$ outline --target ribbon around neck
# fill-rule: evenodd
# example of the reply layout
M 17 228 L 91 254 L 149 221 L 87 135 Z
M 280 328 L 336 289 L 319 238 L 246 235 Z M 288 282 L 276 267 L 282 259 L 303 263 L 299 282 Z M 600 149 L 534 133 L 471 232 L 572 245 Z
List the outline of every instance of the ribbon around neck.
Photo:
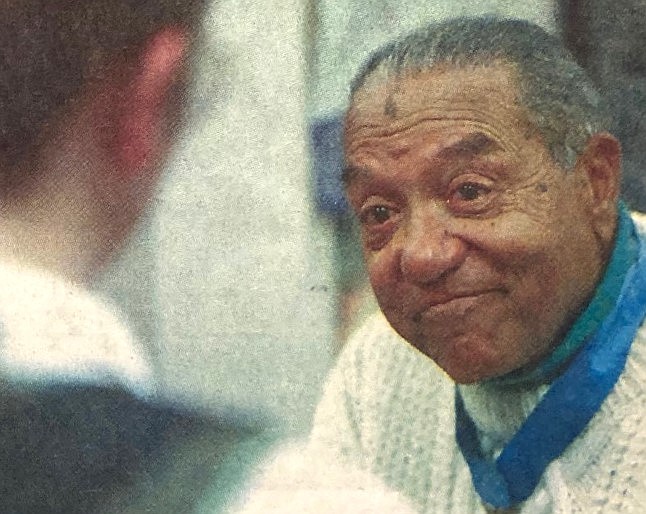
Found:
M 473 484 L 484 503 L 489 507 L 506 509 L 519 505 L 532 495 L 548 465 L 562 454 L 569 445 L 583 431 L 614 387 L 625 366 L 629 351 L 636 333 L 646 316 L 646 240 L 640 234 L 638 259 L 628 270 L 616 306 L 588 342 L 573 359 L 569 367 L 558 377 L 518 431 L 495 460 L 486 459 L 481 449 L 475 424 L 470 418 L 456 387 L 456 440 L 471 471 Z

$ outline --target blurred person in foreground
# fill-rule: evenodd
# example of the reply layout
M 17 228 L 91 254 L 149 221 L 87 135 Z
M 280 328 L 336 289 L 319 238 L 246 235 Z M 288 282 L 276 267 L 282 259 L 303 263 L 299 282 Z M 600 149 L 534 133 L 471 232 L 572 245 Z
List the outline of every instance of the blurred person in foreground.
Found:
M 409 499 L 420 513 L 639 513 L 646 504 L 646 328 L 646 221 L 641 214 L 629 213 L 619 198 L 621 145 L 606 129 L 609 125 L 599 93 L 556 38 L 528 22 L 490 18 L 462 18 L 431 25 L 377 50 L 354 81 L 344 134 L 346 192 L 360 224 L 366 266 L 380 309 L 350 340 L 330 378 L 316 417 L 305 459 L 315 463 L 317 456 L 374 474 Z
M 180 127 L 190 73 L 191 56 L 205 5 L 204 0 L 85 0 L 9 0 L 0 6 L 0 309 L 0 511 L 6 513 L 100 512 L 137 482 L 147 484 L 155 481 L 154 466 L 175 444 L 194 435 L 217 433 L 219 428 L 153 403 L 155 387 L 151 368 L 116 311 L 85 289 L 121 246 L 153 194 L 164 159 Z M 156 512 L 186 512 L 199 481 L 193 477 L 184 499 L 171 498 L 147 507 Z

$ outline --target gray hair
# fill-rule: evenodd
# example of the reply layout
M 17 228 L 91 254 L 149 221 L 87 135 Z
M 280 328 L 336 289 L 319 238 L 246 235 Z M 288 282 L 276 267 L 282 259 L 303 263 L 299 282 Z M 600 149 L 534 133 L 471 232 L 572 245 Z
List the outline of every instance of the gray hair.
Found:
M 431 69 L 437 65 L 446 64 L 458 67 L 489 66 L 502 62 L 511 64 L 518 71 L 519 100 L 528 111 L 529 121 L 535 125 L 556 162 L 566 168 L 571 168 L 592 134 L 607 130 L 608 121 L 601 97 L 586 74 L 564 47 L 559 39 L 528 21 L 490 17 L 457 18 L 424 27 L 375 51 L 354 80 L 351 89 L 351 97 L 373 77 L 388 80 L 402 75 Z

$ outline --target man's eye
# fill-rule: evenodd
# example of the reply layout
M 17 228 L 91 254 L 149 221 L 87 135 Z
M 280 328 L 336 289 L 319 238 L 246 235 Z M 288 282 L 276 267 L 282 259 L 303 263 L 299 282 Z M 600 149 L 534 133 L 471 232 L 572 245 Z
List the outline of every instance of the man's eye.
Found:
M 366 209 L 362 212 L 361 219 L 362 222 L 369 225 L 379 225 L 385 223 L 390 220 L 392 216 L 392 212 L 390 208 L 380 205 L 372 206 Z
M 479 180 L 461 180 L 450 186 L 447 201 L 447 205 L 454 213 L 462 215 L 471 215 L 480 214 L 492 207 L 496 197 L 494 193 L 495 184 Z
M 361 224 L 362 239 L 365 248 L 371 251 L 376 251 L 382 249 L 390 241 L 397 229 L 401 214 L 395 205 L 392 207 L 381 204 L 374 203 L 372 204 L 368 203 L 359 213 L 359 220 Z
M 478 199 L 482 196 L 490 192 L 490 189 L 480 184 L 474 183 L 464 183 L 457 188 L 455 192 L 459 199 L 467 201 L 473 201 Z

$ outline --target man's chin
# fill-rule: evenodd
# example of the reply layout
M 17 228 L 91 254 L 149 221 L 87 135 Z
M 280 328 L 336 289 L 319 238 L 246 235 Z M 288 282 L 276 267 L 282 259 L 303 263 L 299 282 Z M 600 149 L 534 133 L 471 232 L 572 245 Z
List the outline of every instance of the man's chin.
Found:
M 413 344 L 417 349 L 433 361 L 457 384 L 472 384 L 503 375 L 509 371 L 496 351 L 488 345 L 470 338 L 457 340 L 445 349 L 428 348 L 424 345 Z
M 497 376 L 497 373 L 493 373 L 490 369 L 485 370 L 481 367 L 469 367 L 462 365 L 455 365 L 434 361 L 444 372 L 453 381 L 457 384 L 464 385 L 474 384 Z
M 469 385 L 478 383 L 491 378 L 498 375 L 492 375 L 488 373 L 484 373 L 480 371 L 464 370 L 463 369 L 455 371 L 453 370 L 442 368 L 445 373 L 457 384 L 462 385 Z

